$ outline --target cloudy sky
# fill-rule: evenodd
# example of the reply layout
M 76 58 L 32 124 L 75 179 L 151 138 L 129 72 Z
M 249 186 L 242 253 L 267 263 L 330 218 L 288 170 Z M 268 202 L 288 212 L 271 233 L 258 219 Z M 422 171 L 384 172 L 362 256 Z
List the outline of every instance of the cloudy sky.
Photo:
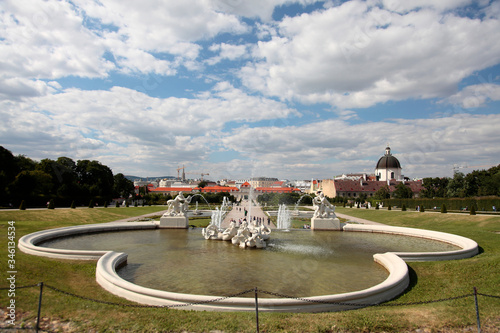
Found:
M 70 0 L 2 0 L 0 6 L 0 144 L 15 153 L 38 159 L 63 157 L 97 160 L 118 172 L 146 177 L 176 175 L 178 166 L 184 165 L 188 177 L 196 178 L 201 173 L 210 173 L 210 179 L 262 176 L 293 179 L 327 178 L 349 172 L 374 172 L 376 162 L 388 143 L 403 166 L 403 174 L 410 177 L 451 176 L 453 166 L 461 166 L 464 173 L 500 164 L 500 1 L 477 0 L 409 0 L 326 1 L 304 0 Z

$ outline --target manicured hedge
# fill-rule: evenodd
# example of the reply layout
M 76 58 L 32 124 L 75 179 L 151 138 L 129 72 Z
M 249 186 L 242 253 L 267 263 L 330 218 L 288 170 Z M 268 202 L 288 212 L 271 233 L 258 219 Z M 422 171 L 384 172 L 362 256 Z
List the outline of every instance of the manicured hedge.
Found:
M 383 199 L 384 207 L 391 206 L 401 207 L 405 205 L 408 210 L 415 210 L 418 205 L 428 210 L 436 209 L 440 211 L 442 206 L 445 205 L 447 210 L 462 210 L 466 207 L 469 211 L 474 205 L 477 212 L 486 211 L 492 211 L 494 205 L 499 211 L 500 207 L 500 197 L 492 197 L 455 198 L 437 198 L 429 199 L 425 198 L 407 199 Z

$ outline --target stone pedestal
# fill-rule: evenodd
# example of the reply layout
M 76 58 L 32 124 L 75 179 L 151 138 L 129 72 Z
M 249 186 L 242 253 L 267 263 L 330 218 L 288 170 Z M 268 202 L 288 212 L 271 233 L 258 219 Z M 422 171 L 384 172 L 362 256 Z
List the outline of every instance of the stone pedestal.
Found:
M 189 220 L 187 216 L 161 216 L 160 221 L 159 228 L 175 228 L 180 229 L 178 228 L 183 228 L 185 229 L 189 227 L 189 223 L 188 222 Z
M 311 219 L 311 230 L 342 230 L 340 219 L 331 217 L 329 218 L 321 218 L 317 217 Z

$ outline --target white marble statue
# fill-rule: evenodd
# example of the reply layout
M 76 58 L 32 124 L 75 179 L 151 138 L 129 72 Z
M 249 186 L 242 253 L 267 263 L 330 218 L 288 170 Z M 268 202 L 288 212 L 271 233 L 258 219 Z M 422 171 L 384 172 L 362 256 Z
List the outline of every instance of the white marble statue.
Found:
M 237 234 L 238 230 L 238 229 L 236 226 L 235 222 L 231 221 L 230 225 L 227 229 L 226 228 L 222 234 L 222 240 L 227 241 L 231 240 Z
M 327 199 L 322 192 L 319 191 L 317 196 L 313 199 L 313 206 L 315 210 L 314 213 L 313 218 L 329 218 L 331 213 L 332 215 L 333 213 L 333 217 L 336 217 L 334 212 L 335 208 Z
M 231 240 L 233 245 L 239 245 L 239 246 L 244 248 L 246 246 L 245 243 L 247 239 L 252 235 L 247 227 L 240 227 L 237 232 L 237 233 Z
M 202 235 L 203 235 L 205 239 L 209 240 L 210 239 L 219 239 L 219 231 L 217 227 L 213 224 L 212 223 L 207 226 L 207 228 L 202 228 Z
M 186 214 L 188 210 L 189 203 L 191 202 L 192 196 L 184 197 L 183 193 L 184 192 L 180 191 L 177 196 L 173 199 L 167 201 L 168 206 L 168 210 L 166 214 L 164 215 L 171 216 L 186 216 Z

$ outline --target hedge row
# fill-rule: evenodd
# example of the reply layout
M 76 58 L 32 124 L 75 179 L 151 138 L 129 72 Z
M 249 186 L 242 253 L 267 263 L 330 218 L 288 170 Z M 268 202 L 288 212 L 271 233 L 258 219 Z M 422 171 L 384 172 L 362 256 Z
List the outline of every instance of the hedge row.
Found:
M 406 199 L 390 199 L 380 200 L 384 203 L 384 207 L 391 206 L 401 207 L 405 205 L 407 209 L 416 209 L 417 206 L 424 207 L 424 209 L 436 209 L 440 210 L 444 203 L 447 210 L 461 210 L 466 209 L 470 210 L 474 206 L 477 211 L 492 211 L 494 205 L 499 212 L 500 208 L 500 197 L 493 196 L 491 197 L 483 197 L 461 198 L 436 198 L 430 199 L 426 198 Z M 381 202 L 376 200 L 375 200 L 373 201 Z

